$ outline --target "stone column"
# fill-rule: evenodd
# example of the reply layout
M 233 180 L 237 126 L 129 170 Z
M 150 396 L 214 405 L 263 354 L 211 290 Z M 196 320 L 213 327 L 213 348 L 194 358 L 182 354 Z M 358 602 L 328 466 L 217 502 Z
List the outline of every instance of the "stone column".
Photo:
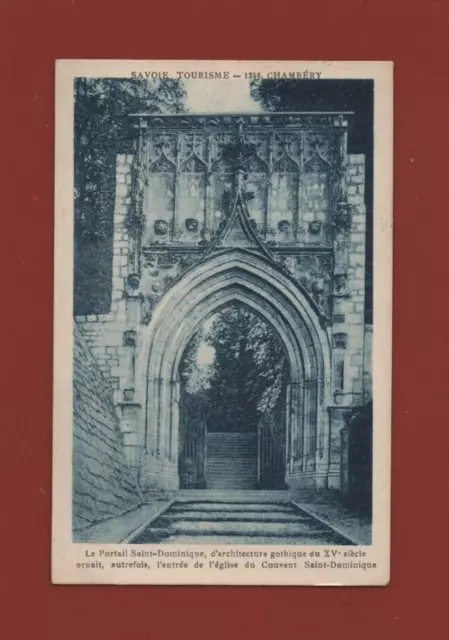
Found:
M 204 199 L 205 203 L 204 214 L 203 228 L 201 232 L 201 239 L 203 243 L 207 243 L 210 241 L 211 233 L 211 225 L 210 221 L 211 211 L 212 175 L 210 171 L 208 170 L 205 175 L 205 194 Z
M 320 413 L 318 424 L 319 429 L 322 433 L 320 436 L 321 443 L 317 448 L 315 456 L 315 484 L 317 489 L 325 489 L 329 488 L 328 483 L 330 460 L 330 417 L 328 412 L 324 413 Z
M 160 436 L 159 440 L 160 444 L 160 455 L 162 461 L 166 467 L 166 462 L 169 456 L 170 442 L 170 433 L 172 401 L 172 394 L 171 383 L 165 379 L 160 380 L 160 392 L 161 396 L 160 400 L 159 427 Z
M 139 430 L 139 418 L 141 406 L 134 398 L 135 390 L 135 360 L 136 332 L 133 330 L 126 330 L 123 335 L 123 353 L 121 359 L 121 365 L 124 370 L 122 381 L 123 387 L 122 400 L 118 404 L 118 412 L 121 432 L 123 436 L 123 444 L 125 456 L 131 466 L 135 466 L 139 464 L 140 460 L 140 452 L 143 444 Z
M 292 448 L 291 452 L 292 464 L 292 471 L 298 466 L 296 461 L 299 459 L 301 468 L 304 449 L 303 443 L 304 435 L 304 422 L 303 399 L 303 382 L 294 382 L 290 384 L 291 390 L 291 397 L 290 401 L 292 409 L 292 426 L 291 430 L 292 436 Z
M 303 381 L 303 411 L 304 421 L 303 432 L 302 447 L 303 453 L 302 458 L 303 462 L 302 467 L 303 472 L 306 473 L 310 470 L 310 463 L 309 458 L 310 454 L 311 418 L 311 380 L 308 379 Z
M 126 319 L 128 324 L 135 330 L 139 325 L 141 312 L 142 298 L 140 294 L 134 295 L 127 293 L 126 300 Z M 137 333 L 136 338 L 137 340 Z
M 329 446 L 329 457 L 328 484 L 328 489 L 340 489 L 340 467 L 341 445 L 341 431 L 345 426 L 345 415 L 348 409 L 343 406 L 332 406 L 328 408 L 330 423 Z
M 142 444 L 140 436 L 138 432 L 138 421 L 140 410 L 140 404 L 131 402 L 124 401 L 118 405 L 118 409 L 120 424 L 120 428 L 123 439 L 123 448 L 125 457 L 129 465 L 134 468 L 138 467 L 140 463 L 141 457 Z
M 157 440 L 156 436 L 158 404 L 158 390 L 157 381 L 153 378 L 147 380 L 148 390 L 148 403 L 147 426 L 147 442 L 146 444 L 148 453 L 152 459 L 155 459 L 157 447 Z
M 123 339 L 124 354 L 122 360 L 125 366 L 125 371 L 124 396 L 126 400 L 134 400 L 135 384 L 135 360 L 136 338 L 136 330 L 128 330 L 124 332 Z
M 169 448 L 169 456 L 172 461 L 178 462 L 179 446 L 179 429 L 180 411 L 179 407 L 181 391 L 181 382 L 175 379 L 172 383 L 171 417 L 170 439 Z
M 161 380 L 157 378 L 147 378 L 146 437 L 145 472 L 147 476 L 147 484 L 153 488 L 159 487 L 163 487 L 163 482 L 161 478 L 161 447 L 159 426 L 160 420 L 160 407 L 161 401 L 160 394 Z
M 176 144 L 176 168 L 174 176 L 174 192 L 173 213 L 172 226 L 171 239 L 176 242 L 179 238 L 180 234 L 179 223 L 179 181 L 180 177 L 179 172 L 179 167 L 180 163 L 179 156 L 179 135 L 178 133 Z
M 210 135 L 208 135 L 206 139 L 206 158 L 207 170 L 205 176 L 205 187 L 204 200 L 205 204 L 204 213 L 203 229 L 201 231 L 201 239 L 202 243 L 209 243 L 211 235 L 212 195 L 212 183 L 211 160 L 211 144 Z
M 286 457 L 285 461 L 286 467 L 286 476 L 292 473 L 294 449 L 296 442 L 296 434 L 293 433 L 293 425 L 294 421 L 293 419 L 292 394 L 292 386 L 290 382 L 286 388 Z
M 269 137 L 268 158 L 267 202 L 266 217 L 264 223 L 264 236 L 266 240 L 272 240 L 272 231 L 276 231 L 272 227 L 272 200 L 273 178 L 273 138 L 274 134 L 272 132 Z
M 161 451 L 161 440 L 160 419 L 162 390 L 162 379 L 158 378 L 154 380 L 155 392 L 154 419 L 152 422 L 154 427 L 153 436 L 155 439 L 155 455 L 158 461 L 160 459 Z
M 303 469 L 304 437 L 304 392 L 303 381 L 297 381 L 289 384 L 287 397 L 288 401 L 287 406 L 287 432 L 288 436 L 287 445 L 288 445 L 287 458 L 286 479 L 288 484 L 293 487 L 299 487 L 301 482 L 300 478 Z

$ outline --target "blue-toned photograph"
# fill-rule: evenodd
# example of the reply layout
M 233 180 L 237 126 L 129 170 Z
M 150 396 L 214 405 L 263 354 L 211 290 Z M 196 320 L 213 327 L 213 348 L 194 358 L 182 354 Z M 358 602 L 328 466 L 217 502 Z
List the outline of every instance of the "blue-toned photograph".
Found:
M 372 364 L 373 316 L 373 80 L 269 77 L 241 78 L 226 83 L 184 75 L 178 78 L 76 78 L 74 82 L 74 313 L 72 538 L 73 542 L 200 545 L 371 545 L 373 467 Z M 221 99 L 234 108 L 220 110 Z

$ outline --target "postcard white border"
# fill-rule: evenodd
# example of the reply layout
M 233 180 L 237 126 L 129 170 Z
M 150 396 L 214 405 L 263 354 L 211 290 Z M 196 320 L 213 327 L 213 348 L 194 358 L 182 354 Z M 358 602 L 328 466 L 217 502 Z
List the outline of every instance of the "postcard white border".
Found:
M 188 61 L 57 60 L 56 67 L 55 207 L 54 348 L 53 469 L 52 560 L 52 582 L 60 584 L 142 584 L 275 585 L 384 585 L 388 583 L 390 570 L 391 405 L 392 315 L 393 126 L 393 66 L 392 62 Z M 300 571 L 240 570 L 229 572 L 212 569 L 206 571 L 188 570 L 76 570 L 76 563 L 85 558 L 85 551 L 100 547 L 92 544 L 72 543 L 71 513 L 72 509 L 72 379 L 73 321 L 73 78 L 78 77 L 130 77 L 133 70 L 175 70 L 190 71 L 200 69 L 205 70 L 229 70 L 239 74 L 248 71 L 321 71 L 321 79 L 373 79 L 375 83 L 374 102 L 374 279 L 373 304 L 374 309 L 373 354 L 374 423 L 373 454 L 373 533 L 371 546 L 357 547 L 367 552 L 366 560 L 377 564 L 376 570 L 346 569 L 337 570 L 309 569 Z M 106 548 L 134 547 L 114 544 L 100 546 Z M 204 547 L 188 545 L 189 549 L 196 550 Z M 275 546 L 253 548 L 275 550 Z M 313 547 L 291 547 L 307 551 Z

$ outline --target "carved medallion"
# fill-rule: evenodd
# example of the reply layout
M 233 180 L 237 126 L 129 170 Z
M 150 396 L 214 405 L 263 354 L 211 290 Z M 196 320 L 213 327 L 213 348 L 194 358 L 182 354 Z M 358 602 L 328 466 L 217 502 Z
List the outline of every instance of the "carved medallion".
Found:
M 167 234 L 168 232 L 168 224 L 167 220 L 159 219 L 154 221 L 154 231 L 156 235 L 158 235 L 162 236 Z

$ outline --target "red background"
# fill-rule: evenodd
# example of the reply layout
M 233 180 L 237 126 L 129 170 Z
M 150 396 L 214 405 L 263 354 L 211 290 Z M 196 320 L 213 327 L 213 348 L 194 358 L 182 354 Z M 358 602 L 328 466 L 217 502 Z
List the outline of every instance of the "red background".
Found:
M 197 637 L 326 637 L 440 640 L 446 633 L 448 506 L 447 492 L 448 304 L 448 104 L 449 76 L 447 72 L 449 3 L 441 0 L 325 0 L 306 3 L 262 3 L 227 0 L 226 4 L 203 0 L 182 3 L 91 0 L 4 0 L 0 7 L 1 113 L 2 132 L 0 152 L 2 243 L 1 380 L 1 535 L 0 558 L 2 614 L 0 624 L 4 638 L 139 638 L 188 636 Z M 394 366 L 392 583 L 386 588 L 195 588 L 54 586 L 50 584 L 53 232 L 54 62 L 55 58 L 186 58 L 334 60 L 394 60 L 395 68 Z

